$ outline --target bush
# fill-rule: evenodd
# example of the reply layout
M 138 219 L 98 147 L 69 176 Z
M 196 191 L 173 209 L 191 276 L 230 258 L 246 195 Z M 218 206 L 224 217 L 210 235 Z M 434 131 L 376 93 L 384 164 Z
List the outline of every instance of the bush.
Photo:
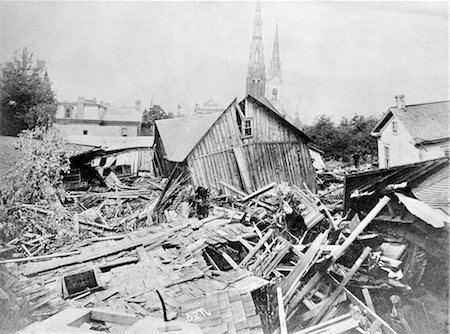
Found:
M 25 232 L 58 234 L 66 238 L 72 234 L 72 221 L 61 204 L 60 199 L 64 194 L 63 190 L 58 186 L 62 183 L 62 174 L 68 172 L 70 168 L 69 154 L 71 147 L 63 140 L 55 129 L 35 129 L 24 131 L 19 137 L 19 147 L 21 151 L 20 157 L 5 177 L 0 187 L 0 196 L 2 204 L 0 208 L 0 236 L 5 240 L 9 240 Z

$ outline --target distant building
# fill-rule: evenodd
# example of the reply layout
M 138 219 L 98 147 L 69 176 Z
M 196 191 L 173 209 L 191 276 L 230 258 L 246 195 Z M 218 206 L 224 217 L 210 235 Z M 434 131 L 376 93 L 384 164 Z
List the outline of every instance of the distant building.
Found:
M 385 168 L 433 159 L 441 157 L 449 157 L 450 146 L 449 123 L 450 101 L 435 102 L 413 105 L 405 105 L 405 100 L 403 94 L 396 97 L 396 107 L 390 107 L 371 133 L 372 136 L 377 137 L 378 145 L 379 168 Z
M 63 101 L 58 103 L 58 108 L 54 125 L 61 133 L 63 137 L 74 135 L 111 136 L 128 136 L 133 137 L 138 135 L 139 128 L 142 118 L 142 112 L 139 99 L 135 102 L 135 106 L 129 107 L 124 106 L 118 107 L 112 106 L 101 101 L 97 102 L 97 99 L 86 99 L 80 96 L 76 102 Z
M 220 107 L 219 106 L 217 103 L 210 98 L 208 101 L 207 101 L 201 106 L 198 104 L 195 105 L 194 113 L 197 114 L 208 114 L 223 111 L 224 109 Z

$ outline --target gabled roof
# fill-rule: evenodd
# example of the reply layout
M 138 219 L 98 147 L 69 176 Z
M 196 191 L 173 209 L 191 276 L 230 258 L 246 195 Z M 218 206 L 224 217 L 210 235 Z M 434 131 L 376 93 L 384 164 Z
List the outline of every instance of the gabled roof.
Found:
M 313 142 L 313 140 L 302 131 L 299 129 L 293 124 L 283 117 L 276 109 L 266 98 L 262 96 L 257 98 L 251 95 L 248 95 L 246 99 L 250 99 L 249 100 L 258 104 L 263 107 L 267 110 L 271 112 L 283 123 L 301 136 L 307 141 L 305 142 Z
M 390 107 L 371 133 L 374 136 L 378 136 L 380 132 L 387 122 L 394 116 L 400 121 L 417 144 L 423 144 L 442 141 L 450 138 L 449 131 L 449 125 L 450 101 L 440 101 L 442 102 L 437 102 L 414 105 L 409 105 L 402 109 L 395 107 Z
M 183 162 L 189 154 L 206 134 L 209 130 L 224 113 L 228 111 L 231 106 L 235 104 L 237 99 L 234 100 L 225 110 L 221 112 L 176 118 L 160 120 L 155 122 L 160 136 L 163 143 L 166 154 L 166 159 L 173 162 Z M 281 116 L 274 107 L 267 103 L 256 98 L 249 95 L 245 98 L 250 100 L 250 102 L 256 103 L 262 107 L 267 111 L 272 113 L 278 118 L 287 126 L 304 138 L 308 142 L 313 140 L 308 136 Z
M 164 145 L 167 160 L 175 162 L 183 162 L 189 154 L 212 126 L 220 117 L 225 111 L 221 112 L 176 118 L 166 119 L 156 121 L 156 127 Z

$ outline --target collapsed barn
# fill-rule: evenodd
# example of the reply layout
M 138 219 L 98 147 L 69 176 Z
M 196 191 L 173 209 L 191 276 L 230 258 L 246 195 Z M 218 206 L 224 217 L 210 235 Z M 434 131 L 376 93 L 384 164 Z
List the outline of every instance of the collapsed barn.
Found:
M 162 120 L 156 121 L 155 152 L 157 161 L 163 176 L 168 177 L 177 166 L 189 173 L 193 185 L 222 191 L 228 195 L 232 192 L 222 183 L 224 182 L 247 192 L 251 192 L 272 182 L 287 182 L 292 185 L 303 186 L 304 182 L 311 190 L 316 191 L 315 174 L 307 144 L 311 139 L 281 116 L 276 110 L 252 96 L 248 96 L 239 103 L 235 100 L 223 112 L 189 117 Z

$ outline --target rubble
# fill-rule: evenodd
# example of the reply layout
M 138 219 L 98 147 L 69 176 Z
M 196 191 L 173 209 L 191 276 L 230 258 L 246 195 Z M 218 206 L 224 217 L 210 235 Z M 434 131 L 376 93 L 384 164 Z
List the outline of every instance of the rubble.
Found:
M 234 195 L 225 195 L 204 189 L 195 189 L 185 181 L 189 180 L 182 172 L 174 173 L 166 180 L 142 177 L 127 180 L 111 177 L 104 191 L 69 191 L 64 208 L 78 232 L 78 240 L 65 245 L 59 244 L 57 235 L 30 233 L 10 241 L 0 250 L 2 258 L 15 253 L 16 258 L 0 260 L 0 295 L 13 308 L 25 300 L 30 321 L 40 321 L 21 332 L 30 334 L 32 329 L 50 325 L 65 327 L 67 323 L 51 321 L 69 309 L 98 310 L 136 317 L 132 322 L 92 320 L 105 331 L 114 332 L 113 328 L 141 328 L 143 322 L 158 319 L 163 324 L 181 332 L 195 324 L 198 332 L 223 333 L 247 332 L 252 333 L 342 333 L 352 331 L 363 333 L 409 333 L 417 329 L 417 324 L 405 314 L 406 301 L 419 298 L 411 293 L 425 275 L 422 248 L 414 248 L 402 237 L 367 230 L 386 210 L 390 210 L 394 193 L 372 204 L 370 212 L 351 215 L 333 214 L 320 196 L 315 195 L 308 188 L 271 183 L 249 194 L 220 180 Z M 433 324 L 426 310 L 431 334 L 441 324 Z M 46 210 L 33 207 L 37 215 L 47 215 Z M 432 229 L 444 228 L 434 220 Z M 410 203 L 400 195 L 401 203 Z M 405 258 L 412 248 L 414 253 Z M 411 285 L 413 275 L 417 282 Z

